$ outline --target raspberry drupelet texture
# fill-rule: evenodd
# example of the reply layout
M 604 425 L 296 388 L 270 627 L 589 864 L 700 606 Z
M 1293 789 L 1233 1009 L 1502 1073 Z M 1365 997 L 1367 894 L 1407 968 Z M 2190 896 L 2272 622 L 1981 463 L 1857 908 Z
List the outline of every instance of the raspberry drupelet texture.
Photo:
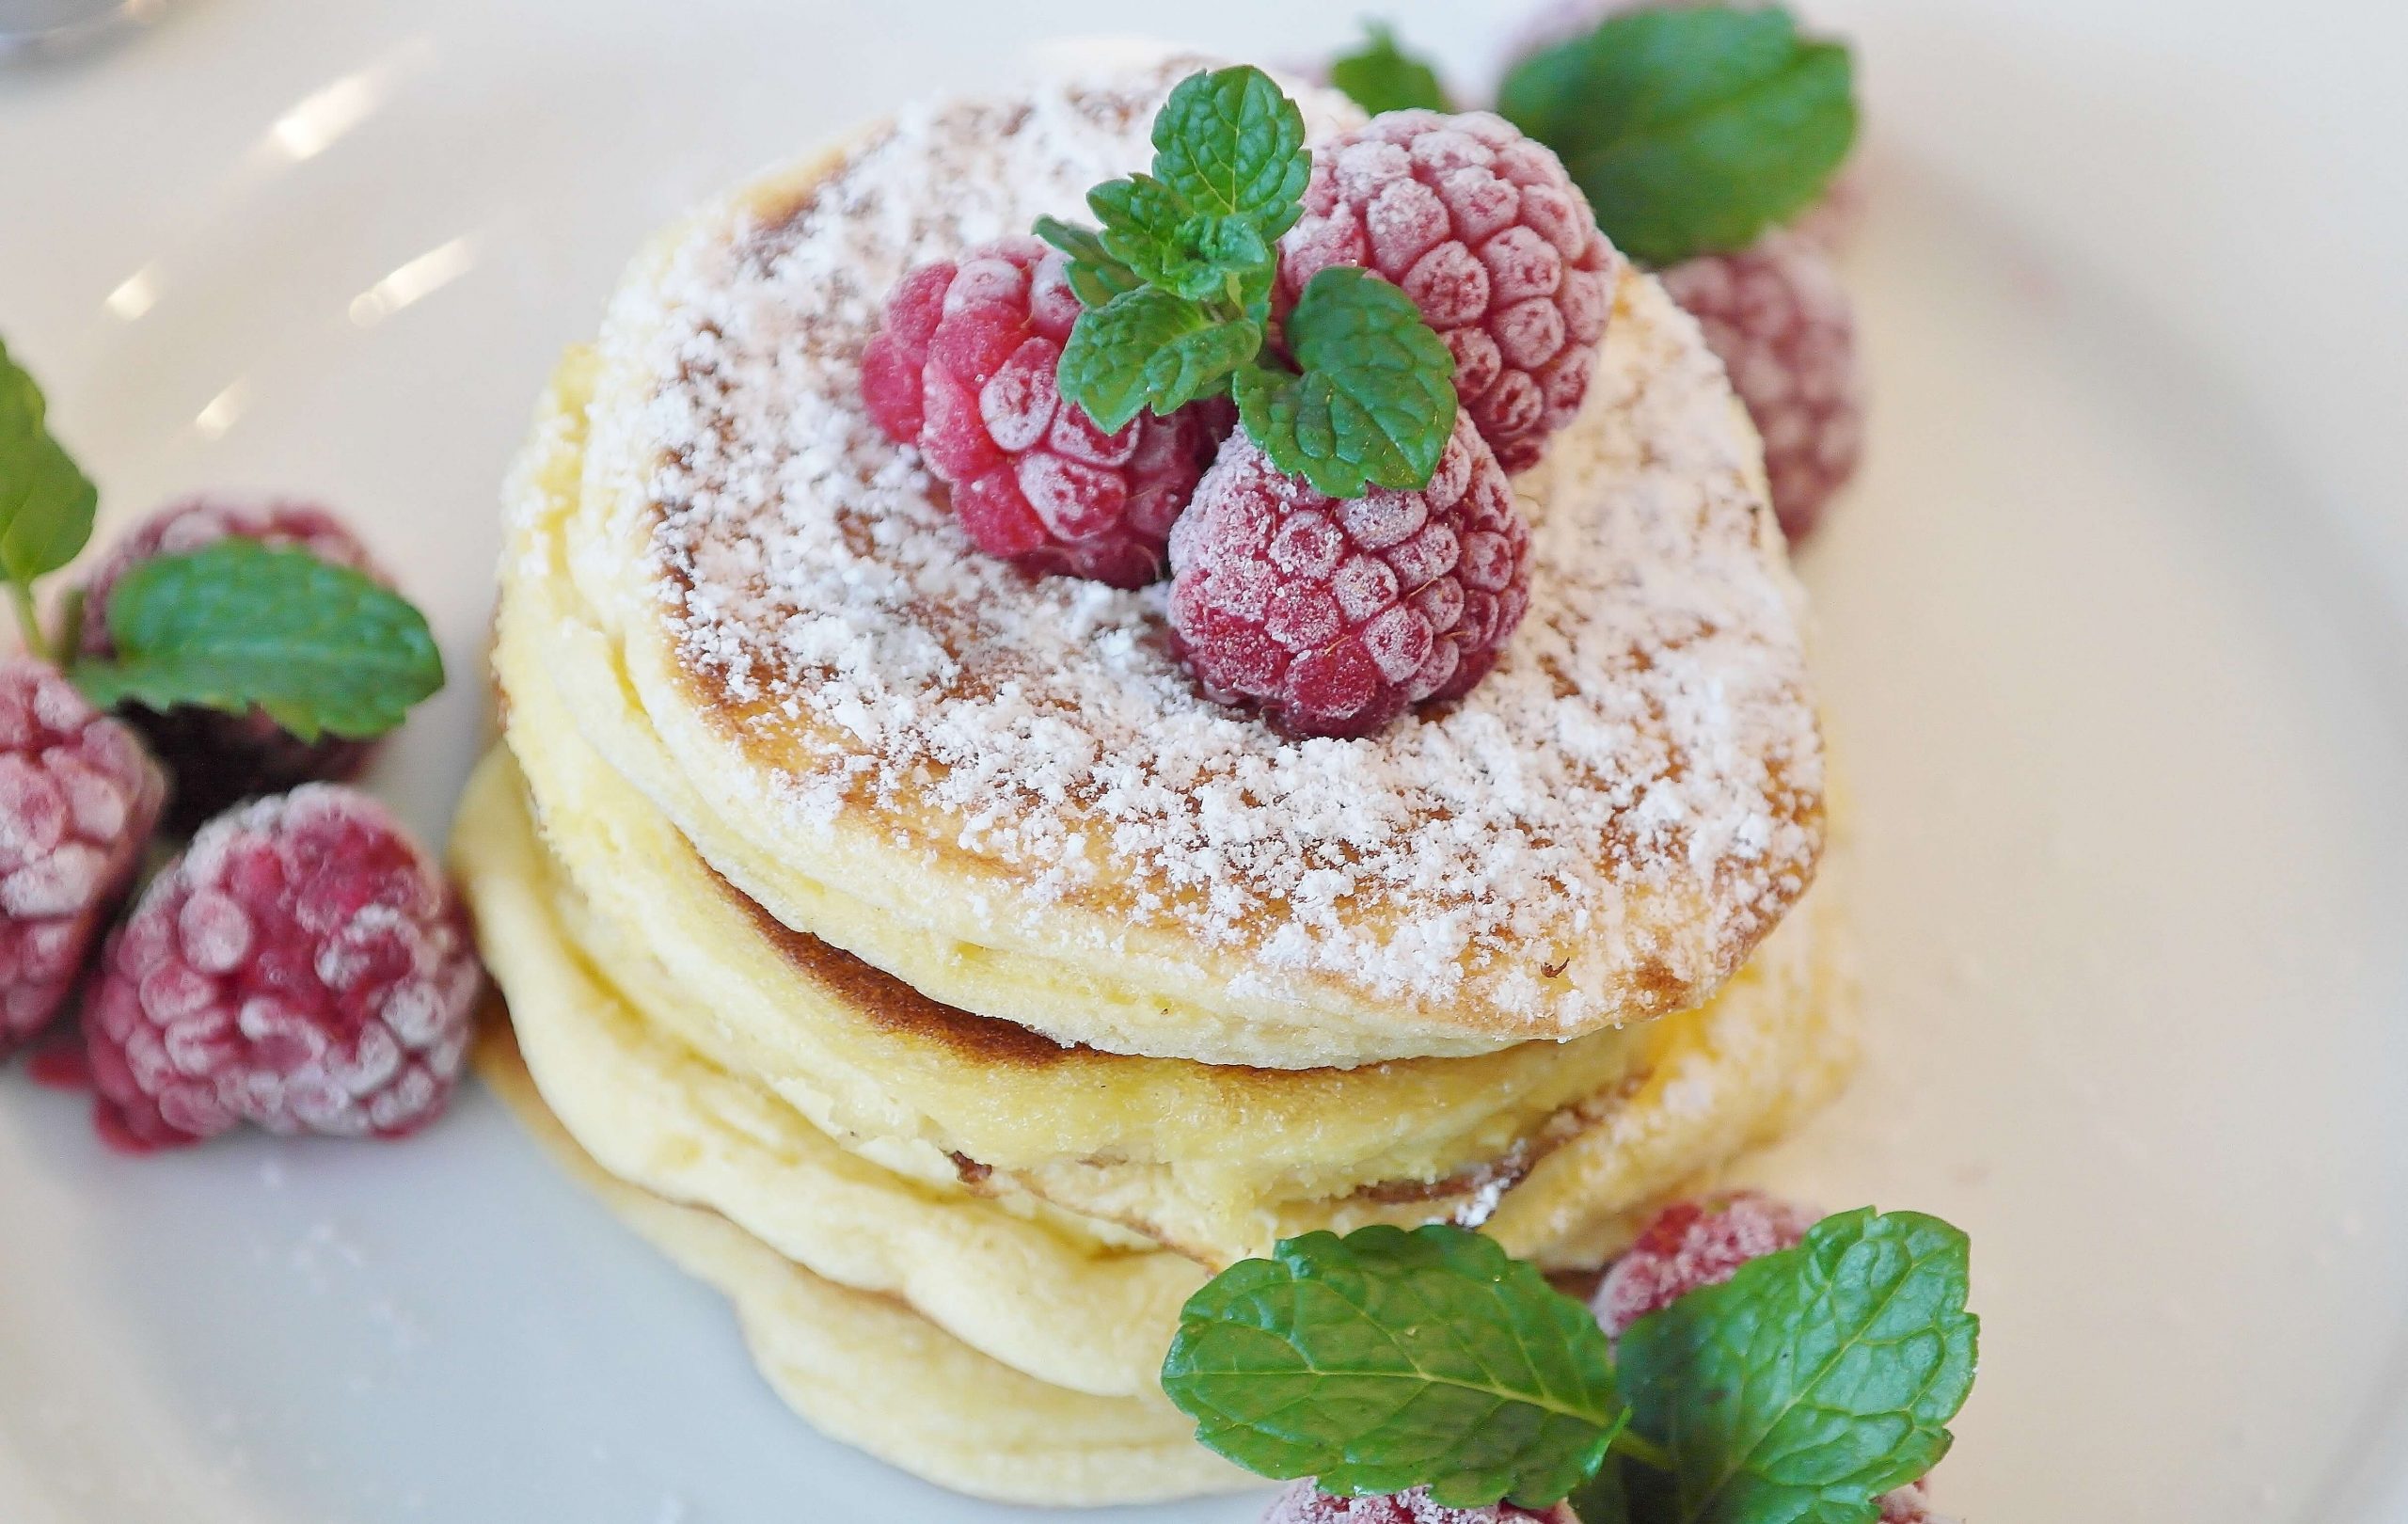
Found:
M 1308 1479 L 1296 1483 L 1271 1503 L 1261 1524 L 1580 1524 L 1568 1503 L 1536 1512 L 1507 1503 L 1465 1509 L 1438 1504 L 1422 1488 L 1385 1495 L 1346 1499 L 1323 1493 Z
M 123 713 L 166 766 L 173 783 L 168 824 L 183 833 L 244 798 L 283 791 L 310 781 L 343 781 L 356 776 L 372 754 L 375 742 L 325 736 L 313 742 L 300 740 L 257 708 L 238 716 L 195 706 L 158 711 L 129 705 Z M 110 595 L 129 570 L 155 557 L 186 553 L 230 537 L 308 550 L 319 559 L 383 579 L 362 545 L 340 520 L 321 507 L 285 500 L 248 504 L 194 498 L 164 507 L 115 544 L 87 584 L 79 647 L 86 657 L 105 658 L 115 654 L 107 622 Z
M 1794 544 L 1813 530 L 1833 496 L 1855 473 L 1861 449 L 1862 409 L 1852 304 L 1824 252 L 1796 233 L 1774 233 L 1739 253 L 1700 256 L 1662 272 L 1662 283 L 1675 301 L 1698 319 L 1706 341 L 1721 360 L 1763 440 L 1771 500 L 1783 529 Z
M 1055 368 L 1081 307 L 1065 276 L 1065 258 L 1034 238 L 1007 238 L 971 248 L 958 260 L 922 265 L 905 276 L 890 295 L 880 329 L 863 352 L 862 391 L 872 419 L 895 441 L 917 445 L 930 471 L 950 486 L 953 511 L 978 548 L 1038 575 L 1067 573 L 1126 588 L 1145 585 L 1162 575 L 1165 538 L 1233 418 L 1226 402 L 1194 404 L 1164 419 L 1142 412 L 1116 434 L 1102 434 L 1081 407 L 1059 397 Z
M 277 1132 L 400 1137 L 434 1119 L 452 1092 L 469 1040 L 481 975 L 458 899 L 432 859 L 372 798 L 341 786 L 313 785 L 243 806 L 205 826 L 188 850 L 153 881 L 111 945 L 84 1013 L 97 1120 L 109 1142 L 133 1151 L 196 1142 L 247 1122 Z
M 165 802 L 165 778 L 129 727 L 96 711 L 60 673 L 37 659 L 0 659 L 0 1057 L 31 1038 L 52 1020 L 81 976 L 101 929 L 132 879 Z
M 1758 1192 L 1741 1191 L 1699 1201 L 1682 1201 L 1667 1208 L 1652 1220 L 1630 1249 L 1611 1265 L 1592 1298 L 1592 1308 L 1608 1337 L 1617 1338 L 1641 1317 L 1668 1306 L 1689 1291 L 1724 1282 L 1749 1261 L 1796 1245 L 1820 1214 Z
M 1338 501 L 1279 470 L 1243 431 L 1230 436 L 1170 538 L 1175 580 L 1168 607 L 1173 649 L 1213 698 L 1256 705 L 1277 727 L 1295 735 L 1346 737 L 1369 735 L 1418 702 L 1460 696 L 1489 672 L 1528 606 L 1529 540 L 1503 472 L 1465 415 L 1459 421 L 1429 484 L 1416 493 L 1375 489 L 1363 498 Z
M 1547 437 L 1569 421 L 1586 395 L 1613 302 L 1620 261 L 1556 154 L 1493 114 L 1386 113 L 1316 154 L 1301 217 L 1280 242 L 1279 295 L 1291 303 L 1314 275 L 1332 266 L 1367 266 L 1404 290 L 1452 353 L 1458 398 L 1506 471 L 1521 471 L 1540 460 Z

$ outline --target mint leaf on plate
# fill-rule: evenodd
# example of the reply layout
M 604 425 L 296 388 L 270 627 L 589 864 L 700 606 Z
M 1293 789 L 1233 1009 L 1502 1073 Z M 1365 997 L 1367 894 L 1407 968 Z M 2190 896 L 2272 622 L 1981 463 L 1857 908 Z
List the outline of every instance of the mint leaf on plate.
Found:
M 1403 292 L 1360 268 L 1336 267 L 1316 274 L 1286 319 L 1284 333 L 1301 375 L 1255 365 L 1239 370 L 1234 389 L 1245 430 L 1282 470 L 1304 476 L 1318 491 L 1339 500 L 1359 497 L 1370 484 L 1409 491 L 1426 485 L 1454 426 L 1457 407 L 1451 356 Z
M 1703 7 L 1638 12 L 1609 19 L 1590 34 L 1542 51 L 1513 70 L 1500 90 L 1499 112 L 1559 152 L 1615 245 L 1640 262 L 1661 267 L 1700 253 L 1739 248 L 1814 201 L 1852 147 L 1857 124 L 1850 56 L 1841 44 L 1799 38 L 1791 15 L 1777 8 Z
M 1637 1434 L 1669 1451 L 1676 1463 L 1668 1478 L 1626 1466 L 1636 1516 L 1659 1524 L 1873 1524 L 1878 1495 L 1923 1477 L 1950 1447 L 1949 1422 L 1969 1393 L 1975 1373 L 1978 1320 L 1966 1310 L 1970 1249 L 1964 1234 L 1938 1219 L 1908 1212 L 1878 1215 L 1869 1208 L 1824 1219 L 1797 1246 L 1752 1261 L 1723 1284 L 1697 1290 L 1633 1325 L 1619 1341 L 1619 1374 Z
M 1402 51 L 1389 26 L 1376 22 L 1367 24 L 1367 39 L 1359 50 L 1333 60 L 1328 73 L 1331 83 L 1371 116 L 1402 109 L 1421 108 L 1442 111 L 1450 109 L 1447 96 L 1434 70 L 1425 61 Z
M 1141 287 L 1082 313 L 1066 345 L 1056 374 L 1061 394 L 1081 407 L 1105 433 L 1116 433 L 1144 407 L 1163 415 L 1222 386 L 1232 370 L 1251 357 L 1261 342 L 1261 330 L 1250 321 L 1221 319 L 1199 304 L 1154 287 Z
M 1197 213 L 1212 217 L 1243 217 L 1254 223 L 1267 245 L 1295 222 L 1310 168 L 1301 111 L 1260 69 L 1239 66 L 1189 76 L 1175 87 L 1152 123 L 1153 174 Z
M 328 732 L 353 739 L 375 736 L 397 726 L 412 705 L 441 688 L 442 660 L 423 617 L 406 600 L 356 571 L 334 565 L 297 548 L 273 548 L 248 539 L 230 538 L 187 553 L 155 558 L 131 569 L 110 595 L 107 623 L 119 655 L 113 661 L 79 661 L 71 675 L 97 706 L 106 708 L 130 700 L 157 709 L 192 705 L 237 713 L 258 706 L 304 741 Z
M 10 358 L 4 342 L 0 342 L 0 574 L 28 601 L 33 580 L 70 563 L 90 538 L 98 491 L 47 429 L 45 399 L 32 377 Z M 28 641 L 39 646 L 38 631 L 28 630 Z
M 1223 1272 L 1188 1301 L 1164 1368 L 1163 1386 L 1175 1404 L 1198 1421 L 1198 1441 L 1250 1469 L 1278 1480 L 1312 1475 L 1330 1493 L 1386 1493 L 1423 1484 L 1450 1506 L 1479 1506 L 1505 1497 L 1536 1507 L 1554 1503 L 1592 1472 L 1624 1421 L 1604 1334 L 1585 1307 L 1552 1289 L 1533 1266 L 1511 1259 L 1492 1239 L 1436 1224 L 1408 1232 L 1391 1226 L 1368 1227 L 1342 1239 L 1323 1230 L 1280 1243 L 1271 1260 L 1246 1260 Z

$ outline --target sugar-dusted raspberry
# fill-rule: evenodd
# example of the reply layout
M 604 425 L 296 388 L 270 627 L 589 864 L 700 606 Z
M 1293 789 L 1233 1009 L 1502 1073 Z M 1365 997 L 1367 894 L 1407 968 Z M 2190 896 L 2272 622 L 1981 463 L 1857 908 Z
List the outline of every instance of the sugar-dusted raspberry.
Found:
M 373 753 L 374 742 L 326 736 L 312 743 L 298 739 L 258 708 L 237 716 L 195 706 L 161 711 L 127 705 L 123 717 L 140 732 L 167 768 L 173 783 L 169 827 L 183 833 L 242 799 L 286 790 L 310 781 L 342 781 L 356 776 Z M 322 507 L 286 500 L 242 503 L 197 497 L 168 504 L 116 542 L 87 582 L 80 637 L 82 655 L 103 659 L 115 653 L 107 624 L 110 595 L 128 571 L 154 557 L 190 552 L 229 537 L 255 540 L 273 547 L 303 548 L 332 564 L 382 579 L 364 548 L 341 522 Z
M 103 925 L 126 889 L 158 818 L 166 792 L 164 777 L 129 727 L 96 711 L 58 671 L 34 659 L 0 659 L 0 1056 L 34 1036 L 56 1012 L 83 973 Z
M 246 1121 L 275 1131 L 392 1137 L 414 1132 L 440 1113 L 457 1082 L 482 977 L 458 899 L 433 860 L 372 798 L 341 786 L 312 785 L 247 804 L 205 825 L 187 851 L 152 882 L 110 947 L 84 1012 L 101 1131 L 113 1144 L 136 1151 L 199 1141 Z
M 1067 281 L 1064 256 L 1024 236 L 974 246 L 956 261 L 922 265 L 906 275 L 890 295 L 882 325 L 863 352 L 862 390 L 870 416 L 892 439 L 918 446 L 929 471 L 950 485 L 953 510 L 976 546 L 1036 575 L 1066 573 L 1125 587 L 1142 586 L 1162 575 L 1166 536 L 1233 418 L 1226 402 L 1190 405 L 1164 420 L 1145 412 L 1108 436 L 1056 390 L 1056 364 L 1081 306 Z
M 1724 1282 L 1746 1262 L 1798 1244 L 1820 1214 L 1758 1192 L 1739 1191 L 1700 1201 L 1683 1201 L 1666 1208 L 1647 1226 L 1632 1247 L 1610 1266 L 1592 1298 L 1592 1308 L 1608 1337 L 1617 1338 L 1639 1319 L 1671 1303 L 1689 1291 Z
M 1824 253 L 1796 234 L 1775 233 L 1736 254 L 1700 256 L 1662 272 L 1663 284 L 1673 299 L 1697 318 L 1708 344 L 1720 358 L 1763 440 L 1772 504 L 1785 532 L 1794 543 L 1812 531 L 1831 497 L 1854 474 L 1861 450 L 1862 412 L 1852 304 Z
M 1953 1524 L 1952 1520 L 1935 1512 L 1928 1495 L 1927 1481 L 1915 1483 L 1884 1495 L 1879 1500 L 1879 1524 Z
M 1168 608 L 1173 649 L 1216 700 L 1251 703 L 1286 732 L 1310 736 L 1366 736 L 1422 699 L 1458 697 L 1487 675 L 1528 606 L 1529 539 L 1502 470 L 1466 416 L 1461 417 L 1429 484 L 1418 493 L 1375 489 L 1361 499 L 1334 500 L 1277 468 L 1242 430 L 1230 436 L 1169 541 L 1175 581 Z
M 1568 1503 L 1536 1512 L 1507 1503 L 1470 1508 L 1450 1507 L 1434 1502 L 1424 1488 L 1371 1497 L 1347 1498 L 1323 1493 L 1309 1478 L 1294 1484 L 1272 1502 L 1260 1524 L 1580 1524 Z
M 1300 220 L 1280 241 L 1279 295 L 1291 303 L 1314 275 L 1332 266 L 1368 266 L 1405 291 L 1451 351 L 1459 400 L 1506 470 L 1520 471 L 1538 462 L 1548 436 L 1570 421 L 1585 397 L 1612 305 L 1619 260 L 1556 154 L 1491 113 L 1387 112 L 1316 154 Z

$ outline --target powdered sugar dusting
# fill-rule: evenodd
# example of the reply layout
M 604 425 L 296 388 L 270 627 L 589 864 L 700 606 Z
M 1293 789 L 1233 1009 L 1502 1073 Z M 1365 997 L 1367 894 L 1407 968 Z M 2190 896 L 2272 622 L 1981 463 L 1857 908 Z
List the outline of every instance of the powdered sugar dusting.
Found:
M 1820 845 L 1821 761 L 1797 631 L 1796 593 L 1774 547 L 1727 389 L 1690 325 L 1648 283 L 1626 282 L 1588 406 L 1516 488 L 1534 521 L 1532 606 L 1496 673 L 1452 707 L 1357 740 L 1284 741 L 1257 720 L 1207 700 L 1167 653 L 1162 588 L 1127 593 L 1061 578 L 1036 582 L 973 550 L 912 452 L 887 442 L 859 403 L 859 358 L 890 285 L 911 265 L 1026 227 L 1038 213 L 1078 216 L 1086 186 L 1144 166 L 1152 108 L 1191 62 L 911 112 L 855 150 L 794 209 L 690 237 L 658 284 L 634 288 L 610 325 L 613 364 L 638 363 L 656 380 L 645 430 L 657 595 L 690 678 L 741 713 L 747 741 L 774 765 L 798 824 L 878 813 L 898 848 L 974 855 L 1026 905 L 1071 901 L 1246 953 L 1266 989 L 1295 974 L 1336 977 L 1380 994 L 1442 1003 L 1476 985 L 1494 1007 L 1571 1024 L 1608 1018 L 1638 991 L 1726 973 L 1807 884 Z M 1320 136 L 1344 125 L 1344 105 L 1310 91 L 1307 118 Z

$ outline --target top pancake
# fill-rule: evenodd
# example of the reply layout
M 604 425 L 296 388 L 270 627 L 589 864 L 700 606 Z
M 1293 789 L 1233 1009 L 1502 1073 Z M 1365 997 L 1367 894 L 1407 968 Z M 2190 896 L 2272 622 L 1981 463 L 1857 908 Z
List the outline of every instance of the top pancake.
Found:
M 631 275 L 606 325 L 578 509 L 567 531 L 571 577 L 632 723 L 607 751 L 731 881 L 784 923 L 827 938 L 943 1001 L 1108 1050 L 1286 1068 L 1465 1053 L 1620 1024 L 1703 1001 L 1808 886 L 1821 844 L 1822 763 L 1798 631 L 1799 603 L 1764 494 L 1757 444 L 1694 327 L 1646 278 L 1625 278 L 1587 407 L 1515 487 L 1534 526 L 1531 609 L 1495 674 L 1465 699 L 1365 739 L 1292 741 L 1202 696 L 1164 648 L 1162 593 L 1027 578 L 973 549 L 913 452 L 887 442 L 858 402 L 858 360 L 888 289 L 910 265 L 1079 208 L 1087 185 L 1145 166 L 1151 112 L 1193 59 L 927 109 L 731 197 L 671 233 Z M 1343 122 L 1343 103 L 1300 89 L 1311 126 Z

